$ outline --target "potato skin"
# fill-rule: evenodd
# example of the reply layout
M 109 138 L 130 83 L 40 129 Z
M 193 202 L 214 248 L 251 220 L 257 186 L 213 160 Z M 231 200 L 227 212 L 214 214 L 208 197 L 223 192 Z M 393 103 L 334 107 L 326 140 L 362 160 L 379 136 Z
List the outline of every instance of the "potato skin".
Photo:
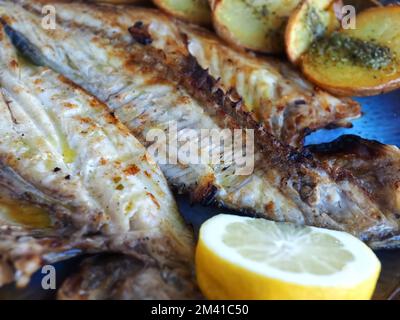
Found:
M 351 97 L 355 96 L 360 97 L 372 96 L 387 93 L 400 88 L 400 78 L 392 80 L 386 83 L 382 83 L 382 84 L 371 87 L 360 87 L 344 86 L 338 85 L 336 86 L 331 84 L 327 85 L 324 81 L 315 76 L 313 72 L 307 69 L 303 63 L 301 69 L 303 73 L 308 80 L 316 85 L 321 88 L 337 96 L 344 97 Z
M 285 50 L 284 45 L 284 28 L 287 22 L 285 23 L 283 29 L 280 25 L 279 28 L 275 25 L 275 22 L 282 20 L 288 19 L 289 15 L 293 12 L 301 0 L 288 0 L 282 3 L 281 9 L 288 11 L 282 16 L 276 13 L 274 18 L 270 20 L 266 19 L 265 21 L 272 21 L 268 29 L 270 33 L 266 35 L 270 40 L 263 44 L 257 43 L 255 40 L 254 45 L 249 43 L 244 43 L 229 27 L 224 24 L 219 15 L 225 8 L 223 5 L 233 0 L 209 0 L 212 13 L 212 20 L 215 31 L 226 42 L 239 49 L 256 51 L 261 53 L 276 54 L 284 53 Z M 264 21 L 260 19 L 255 21 Z M 243 20 L 239 23 L 243 24 Z M 277 34 L 281 34 L 278 37 Z M 288 4 L 290 4 L 288 8 Z
M 216 10 L 220 2 L 220 0 L 209 0 L 210 8 L 211 6 L 212 18 L 212 22 L 214 29 L 218 36 L 236 48 L 240 50 L 244 50 L 240 43 L 237 42 L 235 38 L 231 33 L 224 25 L 219 23 L 216 14 Z
M 226 26 L 220 23 L 216 13 L 218 5 L 221 3 L 221 0 L 209 0 L 209 3 L 211 8 L 211 12 L 212 22 L 214 29 L 218 36 L 231 45 L 237 49 L 241 50 L 245 50 L 245 49 L 242 45 L 231 32 Z
M 307 54 L 302 57 L 301 68 L 305 76 L 311 81 L 322 88 L 334 94 L 342 96 L 370 96 L 385 93 L 400 88 L 400 60 L 394 62 L 394 73 L 388 73 L 383 70 L 372 70 L 350 65 L 347 67 L 340 66 L 335 70 L 333 65 L 323 66 L 314 66 L 312 57 Z M 378 40 L 377 38 L 378 43 L 389 47 L 396 57 L 399 57 L 400 51 L 400 5 L 383 7 L 376 7 L 368 9 L 360 13 L 357 17 L 357 29 L 353 30 L 340 30 L 344 33 L 362 40 L 367 40 L 370 35 L 381 34 Z M 350 78 L 345 81 L 340 81 L 344 74 L 348 74 Z M 336 76 L 338 82 L 332 81 L 332 75 Z M 391 30 L 389 34 L 387 30 Z
M 162 10 L 171 15 L 181 20 L 191 23 L 207 26 L 211 25 L 211 10 L 207 9 L 208 0 L 196 0 L 204 3 L 200 6 L 192 3 L 194 0 L 181 0 L 182 4 L 185 3 L 189 6 L 192 4 L 194 6 L 190 12 L 184 12 L 175 8 L 170 4 L 169 4 L 167 0 L 153 0 L 153 3 Z
M 300 58 L 293 48 L 294 44 L 293 45 L 294 41 L 293 37 L 295 36 L 295 30 L 297 26 L 300 22 L 301 16 L 301 10 L 302 6 L 301 4 L 291 16 L 289 19 L 288 24 L 285 31 L 285 48 L 289 61 L 297 65 L 299 64 L 299 58 Z
M 328 21 L 323 21 L 329 33 L 332 29 L 333 25 L 337 20 L 335 12 L 334 3 L 337 7 L 341 5 L 341 1 L 333 0 L 304 0 L 291 15 L 289 19 L 288 24 L 285 31 L 285 47 L 287 55 L 289 59 L 292 63 L 297 65 L 299 64 L 301 55 L 306 51 L 306 48 L 301 49 L 297 46 L 302 46 L 297 41 L 301 31 L 307 30 L 307 26 L 304 24 L 304 20 L 306 12 L 308 7 L 312 7 L 322 10 L 326 11 L 329 15 Z M 308 47 L 314 39 L 308 39 L 303 40 L 309 44 L 303 43 Z M 337 27 L 340 25 L 337 22 Z
M 302 4 L 298 6 L 296 10 L 290 17 L 285 33 L 285 47 L 288 58 L 294 64 L 299 65 L 300 61 L 300 53 L 295 46 L 296 37 L 298 37 L 299 31 L 303 22 L 305 7 L 306 5 L 311 6 L 324 6 L 327 12 L 331 11 L 331 26 L 327 25 L 329 31 L 327 32 L 334 30 L 333 25 L 336 21 L 336 29 L 340 28 L 339 22 L 342 18 L 342 14 L 341 10 L 344 5 L 353 5 L 359 13 L 360 12 L 368 8 L 382 6 L 378 1 L 374 0 L 303 0 Z M 303 26 L 304 29 L 307 26 Z

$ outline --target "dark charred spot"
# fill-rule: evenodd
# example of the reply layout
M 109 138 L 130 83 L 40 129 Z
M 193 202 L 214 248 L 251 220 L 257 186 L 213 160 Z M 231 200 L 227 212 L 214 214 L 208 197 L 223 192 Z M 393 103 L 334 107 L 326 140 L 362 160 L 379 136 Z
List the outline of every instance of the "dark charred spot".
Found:
M 122 184 L 118 184 L 116 187 L 116 190 L 120 191 L 124 190 L 124 186 Z
M 377 158 L 384 153 L 383 145 L 378 142 L 374 141 L 368 141 L 354 135 L 346 135 L 341 137 L 340 137 L 332 142 L 315 145 L 312 145 L 307 147 L 309 151 L 318 155 L 322 156 L 345 155 L 354 155 L 358 157 L 363 159 L 370 160 Z
M 117 124 L 118 122 L 117 118 L 115 116 L 114 112 L 109 112 L 111 113 L 106 114 L 106 119 L 108 123 L 113 124 Z
M 303 149 L 301 152 L 303 157 L 307 159 L 312 160 L 314 158 L 312 153 L 307 149 Z
M 64 177 L 65 180 L 69 180 L 72 178 L 70 177 L 72 176 L 68 175 Z
M 212 175 L 208 175 L 210 176 L 203 177 L 191 194 L 191 202 L 194 203 L 200 203 L 204 205 L 209 205 L 213 203 L 217 194 L 218 190 L 214 183 L 214 176 Z
M 290 161 L 297 162 L 301 162 L 305 160 L 303 159 L 312 159 L 312 154 L 307 150 L 300 151 L 300 152 L 295 150 L 291 150 L 290 154 L 289 152 L 288 160 Z
M 354 125 L 350 122 L 348 122 L 342 121 L 344 122 L 338 121 L 340 122 L 334 122 L 327 124 L 324 128 L 328 130 L 331 130 L 339 128 L 352 128 L 353 126 Z
M 306 136 L 312 133 L 313 131 L 314 133 L 314 130 L 308 127 L 307 127 L 303 129 L 303 136 Z
M 148 26 L 144 25 L 145 24 L 141 21 L 137 21 L 133 26 L 128 29 L 129 32 L 135 41 L 143 45 L 148 45 L 152 43 L 153 41 L 150 34 L 148 30 Z
M 209 74 L 207 69 L 203 69 L 199 64 L 196 58 L 191 55 L 189 55 L 187 59 L 186 66 L 186 73 L 189 79 L 191 79 L 192 85 L 197 89 L 207 90 L 206 91 L 206 92 L 210 92 L 216 82 Z
M 57 167 L 55 168 L 54 168 L 53 172 L 56 173 L 62 170 L 58 167 Z
M 215 197 L 217 193 L 218 189 L 216 186 L 212 185 L 208 190 L 208 191 L 204 196 L 204 197 L 201 202 L 201 204 L 207 206 L 211 205 L 215 201 Z
M 307 102 L 303 99 L 297 99 L 299 100 L 295 100 L 294 103 L 297 107 L 298 106 L 305 105 L 306 103 Z
M 288 160 L 296 162 L 299 162 L 303 160 L 303 157 L 301 153 L 293 150 L 289 154 Z
M 137 23 L 136 21 L 133 27 L 138 29 L 142 29 L 144 25 L 145 24 L 141 21 L 137 21 Z
M 308 204 L 312 206 L 316 200 L 315 189 L 316 191 L 316 184 L 312 177 L 306 175 L 298 177 L 300 178 L 298 185 L 299 190 L 299 194 L 302 200 Z

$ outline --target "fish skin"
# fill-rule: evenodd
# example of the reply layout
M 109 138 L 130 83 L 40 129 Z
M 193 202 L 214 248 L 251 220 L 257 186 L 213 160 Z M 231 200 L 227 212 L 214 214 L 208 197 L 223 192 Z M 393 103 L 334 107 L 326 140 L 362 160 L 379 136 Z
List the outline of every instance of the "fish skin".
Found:
M 3 115 L 0 119 L 0 185 L 8 190 L 13 197 L 22 199 L 37 205 L 51 208 L 52 218 L 56 224 L 54 233 L 62 238 L 65 223 L 72 229 L 78 240 L 74 242 L 70 233 L 65 234 L 71 238 L 71 246 L 78 242 L 88 243 L 95 242 L 85 250 L 119 252 L 138 258 L 159 271 L 164 282 L 159 284 L 159 288 L 177 285 L 189 297 L 198 296 L 198 291 L 193 277 L 194 265 L 194 241 L 192 233 L 179 214 L 174 198 L 160 169 L 144 147 L 115 117 L 106 106 L 64 77 L 47 68 L 35 66 L 19 58 L 3 28 L 0 31 L 0 110 Z M 7 254 L 7 249 L 18 248 L 17 238 L 5 228 L 3 233 L 4 241 L 0 247 L 1 260 L 7 261 L 7 265 L 13 264 L 16 256 Z M 32 258 L 41 256 L 49 249 L 26 232 L 27 244 L 39 243 L 37 253 L 32 252 Z M 32 273 L 27 269 L 26 274 Z
M 393 219 L 397 219 L 400 215 L 400 149 L 395 146 L 383 144 L 377 141 L 364 139 L 354 135 L 344 135 L 329 143 L 320 144 L 307 146 L 307 149 L 315 155 L 321 162 L 325 163 L 329 166 L 344 168 L 352 173 L 361 182 L 363 186 L 374 200 L 384 211 L 393 216 Z M 392 238 L 387 240 L 386 247 L 395 247 L 400 239 L 396 235 Z
M 398 219 L 393 220 L 391 215 L 381 210 L 356 178 L 349 171 L 325 166 L 305 152 L 301 153 L 284 145 L 257 124 L 240 101 L 240 97 L 233 91 L 226 93 L 211 76 L 197 64 L 182 41 L 179 30 L 167 17 L 153 10 L 133 8 L 117 8 L 79 4 L 57 5 L 58 23 L 57 33 L 45 32 L 39 26 L 37 2 L 23 1 L 25 7 L 31 14 L 15 6 L 6 10 L 10 25 L 26 36 L 38 48 L 47 47 L 42 52 L 50 62 L 49 65 L 79 84 L 109 105 L 116 115 L 144 143 L 144 130 L 166 124 L 162 120 L 162 115 L 168 120 L 180 120 L 184 111 L 189 112 L 188 120 L 192 119 L 191 128 L 201 129 L 204 123 L 221 128 L 255 128 L 257 147 L 255 173 L 243 181 L 234 181 L 225 185 L 215 168 L 209 167 L 202 171 L 189 166 L 186 171 L 176 166 L 162 169 L 171 184 L 189 193 L 205 195 L 203 181 L 216 188 L 215 199 L 222 205 L 280 221 L 285 221 L 347 231 L 363 240 L 375 248 L 385 247 L 385 240 L 397 235 L 399 231 Z M 151 38 L 145 46 L 133 41 L 136 32 L 130 28 L 140 21 Z M 185 104 L 169 104 L 171 97 L 185 97 Z M 153 96 L 158 101 L 156 107 L 152 102 Z M 139 88 L 142 94 L 135 96 Z M 76 15 L 77 10 L 83 14 Z
M 99 252 L 108 246 L 104 237 L 95 234 L 82 236 L 82 230 L 75 229 L 69 220 L 65 218 L 67 209 L 63 208 L 52 202 L 40 192 L 36 191 L 32 186 L 15 182 L 22 179 L 14 174 L 12 176 L 3 166 L 0 170 L 0 204 L 6 203 L 11 201 L 20 205 L 40 207 L 51 216 L 51 224 L 44 226 L 33 226 L 15 219 L 11 216 L 5 215 L 2 208 L 0 212 L 0 287 L 11 282 L 15 282 L 16 286 L 22 288 L 28 285 L 31 275 L 44 265 L 62 261 L 79 255 Z
M 174 299 L 185 300 L 189 298 L 185 292 L 174 286 L 165 287 L 165 290 L 159 290 L 160 273 L 156 268 L 143 265 L 140 261 L 128 256 L 114 255 L 100 255 L 88 258 L 83 261 L 78 272 L 67 278 L 57 292 L 57 298 L 63 300 L 165 300 Z
M 176 21 L 181 32 L 185 35 L 188 50 L 196 59 L 203 69 L 207 69 L 211 76 L 219 80 L 225 91 L 234 87 L 244 100 L 247 111 L 252 113 L 256 120 L 263 123 L 267 130 L 283 142 L 298 147 L 303 144 L 305 135 L 322 128 L 352 125 L 348 121 L 361 116 L 361 109 L 358 103 L 348 98 L 338 98 L 316 87 L 300 76 L 289 64 L 271 57 L 260 57 L 250 53 L 238 51 L 226 45 L 214 35 L 202 28 Z
M 12 282 L 19 288 L 27 286 L 33 273 L 40 269 L 43 265 L 47 265 L 66 260 L 79 255 L 100 252 L 104 239 L 100 237 L 82 237 L 77 233 L 60 232 L 59 230 L 41 230 L 2 223 L 0 223 L 0 287 Z

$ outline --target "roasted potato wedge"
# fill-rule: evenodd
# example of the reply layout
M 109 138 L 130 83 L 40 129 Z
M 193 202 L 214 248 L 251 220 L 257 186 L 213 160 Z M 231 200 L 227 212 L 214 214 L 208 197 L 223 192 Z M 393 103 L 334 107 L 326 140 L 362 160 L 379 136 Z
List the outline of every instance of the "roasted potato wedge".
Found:
M 219 36 L 229 43 L 237 47 L 253 50 L 266 53 L 280 53 L 284 52 L 284 34 L 286 25 L 289 17 L 302 0 L 210 0 L 213 23 L 215 29 Z
M 204 25 L 211 25 L 211 13 L 209 5 L 207 0 L 153 0 L 154 4 L 169 14 L 178 18 L 185 21 L 197 24 Z
M 368 9 L 357 15 L 357 28 L 335 32 L 330 36 L 314 43 L 308 52 L 302 56 L 301 67 L 305 75 L 313 82 L 323 88 L 335 94 L 349 96 L 367 96 L 386 92 L 400 88 L 400 6 L 388 6 Z
M 334 5 L 335 1 L 331 0 L 304 0 L 291 16 L 287 25 L 285 35 L 285 46 L 288 57 L 291 62 L 297 64 L 300 58 L 308 49 L 313 42 L 318 39 L 323 37 L 328 33 L 340 27 L 339 21 L 336 15 Z

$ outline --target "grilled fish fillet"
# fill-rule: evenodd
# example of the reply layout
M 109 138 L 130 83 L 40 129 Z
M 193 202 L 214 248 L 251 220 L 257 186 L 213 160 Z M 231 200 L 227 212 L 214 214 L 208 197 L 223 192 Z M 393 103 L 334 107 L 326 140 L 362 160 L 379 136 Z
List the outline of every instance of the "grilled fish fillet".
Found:
M 174 299 L 187 299 L 186 293 L 173 286 L 166 287 L 165 290 L 159 290 L 159 284 L 162 280 L 159 270 L 153 267 L 145 266 L 140 262 L 129 256 L 101 255 L 85 259 L 79 271 L 66 279 L 57 293 L 58 299 L 67 300 L 140 300 L 155 299 L 159 300 Z
M 398 147 L 382 144 L 376 141 L 367 140 L 353 135 L 345 135 L 332 142 L 316 145 L 312 145 L 307 147 L 315 156 L 328 165 L 333 167 L 338 166 L 350 171 L 353 175 L 359 179 L 364 187 L 378 204 L 382 208 L 389 212 L 393 212 L 396 216 L 400 216 L 400 151 Z M 394 246 L 399 238 L 393 238 Z M 386 246 L 390 246 L 389 242 Z
M 2 115 L 0 122 L 0 183 L 16 198 L 28 199 L 32 203 L 54 209 L 53 221 L 58 222 L 57 228 L 63 228 L 64 221 L 71 225 L 82 238 L 98 234 L 103 239 L 101 243 L 94 243 L 93 247 L 102 251 L 121 252 L 141 259 L 157 268 L 162 275 L 165 287 L 170 284 L 184 287 L 185 280 L 192 291 L 186 291 L 189 297 L 193 297 L 192 292 L 196 292 L 192 277 L 194 244 L 192 234 L 179 215 L 175 202 L 162 172 L 146 150 L 113 115 L 104 105 L 62 76 L 49 69 L 34 66 L 18 56 L 5 33 L 11 31 L 6 28 L 0 33 L 0 107 Z M 7 237 L 7 230 L 3 230 L 2 237 Z M 0 248 L 9 244 L 2 242 Z
M 386 243 L 397 237 L 399 232 L 398 217 L 392 212 L 388 212 L 372 199 L 370 194 L 349 171 L 327 166 L 317 161 L 308 153 L 301 153 L 283 144 L 254 122 L 234 90 L 226 93 L 210 75 L 200 67 L 188 51 L 179 30 L 171 20 L 157 11 L 137 8 L 117 8 L 79 4 L 54 4 L 58 13 L 56 31 L 46 31 L 40 25 L 40 4 L 22 0 L 23 6 L 2 2 L 2 16 L 13 29 L 10 33 L 15 45 L 38 64 L 46 64 L 79 84 L 106 103 L 115 114 L 148 148 L 152 146 L 146 138 L 147 134 L 153 128 L 167 130 L 170 121 L 178 124 L 178 135 L 188 128 L 199 132 L 203 129 L 224 129 L 245 128 L 254 129 L 256 145 L 255 156 L 255 168 L 252 174 L 243 176 L 235 175 L 235 164 L 225 167 L 207 163 L 200 165 L 164 164 L 162 169 L 170 184 L 184 192 L 192 194 L 195 200 L 213 200 L 225 206 L 279 221 L 287 221 L 347 231 L 359 237 L 373 247 L 385 247 Z
M 195 57 L 201 66 L 209 71 L 210 75 L 219 80 L 226 91 L 234 87 L 244 100 L 247 111 L 252 112 L 256 120 L 264 125 L 270 133 L 285 143 L 295 146 L 302 146 L 305 135 L 320 128 L 352 125 L 347 121 L 361 116 L 361 110 L 359 104 L 350 99 L 336 97 L 314 86 L 303 78 L 286 63 L 269 57 L 260 58 L 249 53 L 239 52 L 227 46 L 214 35 L 204 29 L 179 22 L 179 30 L 185 34 L 189 52 Z
M 55 215 L 55 208 L 44 208 L 44 205 L 40 206 L 34 205 L 26 199 L 22 200 L 5 187 L 1 185 L 0 190 L 0 287 L 11 282 L 15 282 L 18 287 L 24 287 L 29 282 L 31 275 L 43 265 L 53 263 L 70 258 L 83 253 L 96 252 L 105 240 L 97 236 L 87 237 L 81 237 L 80 233 L 70 227 L 65 223 L 61 226 L 56 227 L 51 221 L 49 217 L 49 212 Z

